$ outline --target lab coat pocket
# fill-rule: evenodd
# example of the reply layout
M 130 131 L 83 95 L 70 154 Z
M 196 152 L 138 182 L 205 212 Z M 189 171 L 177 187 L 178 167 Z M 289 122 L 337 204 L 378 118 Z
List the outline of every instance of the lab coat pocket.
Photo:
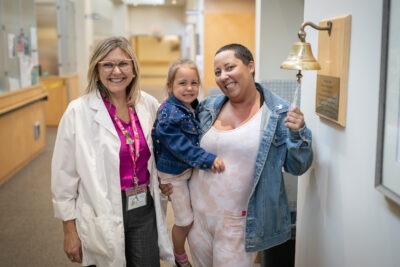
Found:
M 83 204 L 81 211 L 79 223 L 79 232 L 83 249 L 89 252 L 103 256 L 111 260 L 115 258 L 116 254 L 116 250 L 119 250 L 123 248 L 123 242 L 122 244 L 123 236 L 122 221 L 118 217 L 111 215 L 96 216 L 93 210 L 90 206 Z

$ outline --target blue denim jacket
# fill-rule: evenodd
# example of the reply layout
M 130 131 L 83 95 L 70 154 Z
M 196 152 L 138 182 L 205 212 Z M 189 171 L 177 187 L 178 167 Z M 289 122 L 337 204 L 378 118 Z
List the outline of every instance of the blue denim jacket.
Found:
M 296 175 L 300 175 L 307 171 L 313 161 L 312 138 L 311 131 L 305 126 L 297 131 L 292 131 L 285 126 L 284 121 L 289 107 L 288 103 L 256 83 L 257 90 L 262 93 L 266 104 L 271 113 L 269 119 L 264 113 L 262 119 L 262 131 L 259 149 L 255 164 L 254 185 L 249 199 L 246 220 L 245 249 L 249 252 L 264 250 L 287 241 L 291 238 L 291 226 L 290 211 L 282 173 L 282 167 L 286 172 Z M 223 105 L 228 99 L 223 95 L 217 95 L 206 98 L 198 107 L 198 114 L 203 134 L 210 129 Z
M 209 170 L 214 162 L 216 155 L 207 152 L 199 146 L 200 126 L 198 121 L 193 113 L 188 108 L 171 94 L 168 99 L 161 105 L 158 111 L 156 120 L 152 130 L 152 136 L 158 170 L 167 173 L 174 174 L 178 174 L 190 168 L 194 167 L 205 170 Z M 195 109 L 198 104 L 197 99 L 191 104 Z

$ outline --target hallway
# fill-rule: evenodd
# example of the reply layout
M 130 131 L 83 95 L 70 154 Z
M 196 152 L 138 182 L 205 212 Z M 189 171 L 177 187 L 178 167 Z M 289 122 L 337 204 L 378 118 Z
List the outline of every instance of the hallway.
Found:
M 63 251 L 63 241 L 62 226 L 61 222 L 53 217 L 53 213 L 51 201 L 50 182 L 50 165 L 52 153 L 56 132 L 55 128 L 47 128 L 46 145 L 44 151 L 11 179 L 0 187 L 0 211 L 1 215 L 0 226 L 0 261 L 2 266 L 78 266 L 68 261 Z
M 37 267 L 58 266 L 56 267 L 80 266 L 80 265 L 69 262 L 63 251 L 63 242 L 62 225 L 60 221 L 54 218 L 51 201 L 50 180 L 50 168 L 51 158 L 57 130 L 54 128 L 47 128 L 46 144 L 44 152 L 31 162 L 6 183 L 0 187 L 0 212 L 1 216 L 0 223 L 0 266 L 11 267 L 23 267 L 21 266 Z M 169 211 L 168 224 L 171 225 L 172 221 L 172 213 Z M 162 264 L 161 267 L 167 267 L 167 264 Z
M 30 267 L 39 267 L 56 266 L 60 267 L 77 266 L 82 266 L 68 260 L 63 250 L 63 235 L 62 224 L 60 220 L 54 218 L 51 197 L 51 159 L 57 132 L 57 128 L 53 127 L 47 127 L 46 132 L 46 144 L 43 152 L 17 173 L 7 182 L 0 187 L 0 212 L 1 216 L 0 223 L 0 266 L 15 267 L 29 266 Z M 166 89 L 155 86 L 143 86 L 142 90 L 154 96 L 158 101 L 162 102 L 166 98 L 167 94 Z M 171 230 L 174 221 L 172 208 L 168 205 L 167 218 L 168 229 Z M 253 267 L 260 267 L 259 258 L 258 257 Z M 161 267 L 167 267 L 172 266 L 164 262 L 161 262 Z M 190 250 L 186 243 L 186 250 L 191 261 Z

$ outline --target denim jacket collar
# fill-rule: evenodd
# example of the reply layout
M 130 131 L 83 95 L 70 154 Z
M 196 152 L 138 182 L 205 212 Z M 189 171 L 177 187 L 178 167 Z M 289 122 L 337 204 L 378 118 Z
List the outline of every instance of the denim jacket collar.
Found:
M 179 107 L 179 108 L 183 109 L 187 112 L 190 112 L 190 110 L 179 100 L 172 94 L 170 93 L 168 93 L 168 99 L 165 101 L 167 101 L 175 106 Z M 195 99 L 191 104 L 192 107 L 195 111 L 199 103 L 198 99 Z

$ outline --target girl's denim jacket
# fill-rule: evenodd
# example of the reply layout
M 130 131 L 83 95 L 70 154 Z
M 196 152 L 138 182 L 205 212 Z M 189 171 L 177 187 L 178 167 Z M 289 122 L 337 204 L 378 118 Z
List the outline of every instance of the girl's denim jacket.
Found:
M 193 112 L 172 95 L 169 95 L 168 99 L 161 105 L 158 111 L 156 120 L 152 130 L 152 136 L 156 158 L 157 170 L 171 174 L 178 174 L 190 168 L 194 167 L 205 170 L 209 170 L 214 162 L 216 155 L 207 152 L 199 146 L 200 129 L 200 125 Z M 192 104 L 193 108 L 196 108 L 199 102 L 196 99 Z
M 289 106 L 287 102 L 275 95 L 267 89 L 256 83 L 256 88 L 264 97 L 265 103 L 270 111 L 270 118 L 263 114 L 262 119 L 262 126 L 259 149 L 255 164 L 255 173 L 253 179 L 254 183 L 248 203 L 245 238 L 245 249 L 249 252 L 264 250 L 287 241 L 291 238 L 291 224 L 290 211 L 282 173 L 282 169 L 294 175 L 300 175 L 306 172 L 311 165 L 313 160 L 312 139 L 311 131 L 305 126 L 297 131 L 289 130 L 284 123 L 284 119 L 287 115 Z M 210 129 L 223 105 L 228 99 L 223 95 L 217 95 L 206 98 L 198 107 L 198 114 L 203 134 Z

